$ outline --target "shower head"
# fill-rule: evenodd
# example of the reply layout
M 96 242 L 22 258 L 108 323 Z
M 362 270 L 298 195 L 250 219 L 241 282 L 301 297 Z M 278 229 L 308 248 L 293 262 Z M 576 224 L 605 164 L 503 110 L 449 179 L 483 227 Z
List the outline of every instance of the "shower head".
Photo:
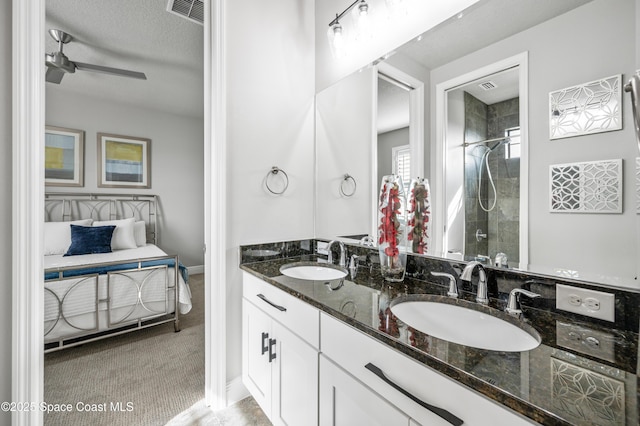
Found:
M 508 137 L 496 142 L 493 146 L 489 147 L 489 151 L 493 151 L 500 147 L 501 146 L 511 141 L 512 140 Z

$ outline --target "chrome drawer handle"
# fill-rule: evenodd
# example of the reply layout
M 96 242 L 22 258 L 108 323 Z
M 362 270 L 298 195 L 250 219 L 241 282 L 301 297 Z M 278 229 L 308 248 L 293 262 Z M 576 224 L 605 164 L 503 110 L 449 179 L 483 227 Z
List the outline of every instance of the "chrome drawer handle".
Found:
M 364 367 L 372 372 L 386 383 L 416 403 L 437 415 L 454 426 L 459 426 L 465 422 L 446 410 L 431 405 L 419 399 L 386 377 L 383 371 L 378 367 L 368 362 Z
M 258 297 L 270 305 L 283 312 L 285 312 L 287 309 L 284 307 L 276 304 L 267 299 L 263 294 L 257 294 L 257 298 Z

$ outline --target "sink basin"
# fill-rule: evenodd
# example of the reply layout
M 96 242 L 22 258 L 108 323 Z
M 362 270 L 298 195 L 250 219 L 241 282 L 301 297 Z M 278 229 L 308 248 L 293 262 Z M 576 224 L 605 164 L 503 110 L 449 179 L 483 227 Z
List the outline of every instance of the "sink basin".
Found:
M 287 264 L 280 267 L 280 272 L 284 275 L 293 278 L 312 281 L 328 281 L 345 278 L 347 274 L 346 269 L 336 265 L 313 262 L 294 262 L 296 263 Z
M 399 298 L 392 301 L 390 305 L 392 313 L 400 320 L 409 326 L 421 332 L 437 338 L 475 348 L 509 352 L 518 352 L 531 350 L 539 346 L 541 339 L 536 330 L 518 319 L 496 309 L 459 299 L 455 299 L 442 296 L 420 295 L 414 295 Z

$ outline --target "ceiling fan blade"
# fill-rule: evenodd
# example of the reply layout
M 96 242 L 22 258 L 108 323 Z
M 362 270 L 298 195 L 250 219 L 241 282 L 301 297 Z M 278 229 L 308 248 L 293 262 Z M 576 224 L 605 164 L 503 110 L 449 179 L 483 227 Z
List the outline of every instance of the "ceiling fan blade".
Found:
M 121 69 L 103 66 L 83 63 L 79 62 L 74 62 L 77 70 L 88 71 L 120 76 L 133 78 L 146 80 L 146 76 L 144 73 Z
M 46 81 L 49 82 L 53 83 L 60 84 L 61 80 L 65 73 L 63 70 L 52 67 L 47 67 L 47 69 L 45 77 Z

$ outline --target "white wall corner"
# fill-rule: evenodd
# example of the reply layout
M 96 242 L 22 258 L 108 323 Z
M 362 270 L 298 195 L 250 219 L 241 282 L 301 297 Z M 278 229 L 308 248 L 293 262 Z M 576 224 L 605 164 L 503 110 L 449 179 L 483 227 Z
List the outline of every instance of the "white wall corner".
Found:
M 202 274 L 205 272 L 205 266 L 203 265 L 193 265 L 195 266 L 191 266 L 187 267 L 187 271 L 189 275 Z

